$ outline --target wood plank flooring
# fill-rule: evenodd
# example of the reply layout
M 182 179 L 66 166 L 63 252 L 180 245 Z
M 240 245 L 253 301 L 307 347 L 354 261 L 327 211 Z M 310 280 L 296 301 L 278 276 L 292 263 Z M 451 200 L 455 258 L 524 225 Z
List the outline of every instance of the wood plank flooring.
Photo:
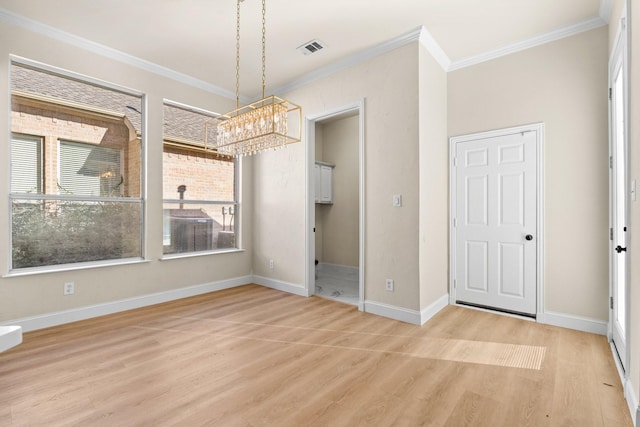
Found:
M 619 379 L 606 338 L 598 336 L 459 307 L 448 306 L 421 328 L 357 311 L 356 307 L 320 298 L 303 298 L 254 285 L 250 285 L 187 299 L 28 333 L 23 344 L 0 355 L 0 426 L 422 426 L 632 426 Z

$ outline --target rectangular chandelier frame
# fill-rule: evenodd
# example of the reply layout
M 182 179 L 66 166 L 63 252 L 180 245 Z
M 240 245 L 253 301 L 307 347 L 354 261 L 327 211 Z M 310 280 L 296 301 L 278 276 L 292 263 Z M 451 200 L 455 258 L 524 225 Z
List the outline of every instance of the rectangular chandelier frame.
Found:
M 219 153 L 232 156 L 240 156 L 251 155 L 261 151 L 280 148 L 288 144 L 301 141 L 302 114 L 301 107 L 282 98 L 272 95 L 236 109 L 220 117 L 223 121 L 216 123 L 208 122 L 205 127 L 205 141 L 209 141 L 209 133 L 214 132 L 210 127 L 215 126 L 215 147 Z

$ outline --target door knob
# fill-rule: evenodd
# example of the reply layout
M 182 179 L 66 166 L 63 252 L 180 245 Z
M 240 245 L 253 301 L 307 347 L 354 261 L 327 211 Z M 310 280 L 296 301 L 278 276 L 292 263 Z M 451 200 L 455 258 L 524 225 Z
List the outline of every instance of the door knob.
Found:
M 624 251 L 625 253 L 627 250 L 627 248 L 625 247 L 621 247 L 619 244 L 615 249 L 617 253 L 620 253 Z
M 526 240 L 529 241 L 533 240 L 533 236 L 531 234 L 527 234 L 525 237 Z

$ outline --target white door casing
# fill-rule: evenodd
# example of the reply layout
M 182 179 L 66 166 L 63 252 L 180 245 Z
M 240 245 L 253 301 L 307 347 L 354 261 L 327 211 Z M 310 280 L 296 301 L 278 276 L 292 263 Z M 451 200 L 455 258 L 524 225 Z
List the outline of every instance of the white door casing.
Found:
M 451 210 L 452 216 L 451 239 L 451 299 L 453 303 L 464 303 L 513 313 L 535 316 L 538 311 L 542 235 L 541 216 L 541 176 L 540 169 L 543 125 L 539 124 L 451 138 Z
M 610 280 L 610 337 L 623 370 L 627 371 L 629 352 L 627 347 L 628 325 L 628 267 L 629 253 L 627 249 L 628 235 L 628 117 L 628 101 L 627 96 L 628 90 L 627 37 L 625 12 L 620 22 L 620 27 L 612 53 L 609 66 L 610 102 L 609 108 L 610 116 L 609 124 L 610 132 Z

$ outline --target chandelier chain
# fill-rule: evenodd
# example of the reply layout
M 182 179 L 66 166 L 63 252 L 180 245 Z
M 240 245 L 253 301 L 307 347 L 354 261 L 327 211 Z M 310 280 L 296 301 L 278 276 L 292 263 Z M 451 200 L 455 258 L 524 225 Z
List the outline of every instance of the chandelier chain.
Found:
M 237 8 L 236 31 L 236 109 L 239 109 L 240 105 L 240 5 L 243 0 L 237 0 Z
M 266 86 L 266 0 L 262 0 L 262 50 L 261 54 L 262 66 L 262 99 L 240 108 L 240 41 L 241 29 L 240 25 L 241 3 L 246 0 L 237 0 L 236 31 L 236 109 L 224 115 L 224 119 L 217 123 L 215 148 L 217 153 L 236 157 L 249 155 L 268 150 L 281 148 L 288 144 L 301 141 L 301 107 L 276 96 L 265 96 Z M 207 130 L 205 122 L 205 136 Z
M 265 98 L 266 76 L 266 0 L 262 0 L 262 98 Z

